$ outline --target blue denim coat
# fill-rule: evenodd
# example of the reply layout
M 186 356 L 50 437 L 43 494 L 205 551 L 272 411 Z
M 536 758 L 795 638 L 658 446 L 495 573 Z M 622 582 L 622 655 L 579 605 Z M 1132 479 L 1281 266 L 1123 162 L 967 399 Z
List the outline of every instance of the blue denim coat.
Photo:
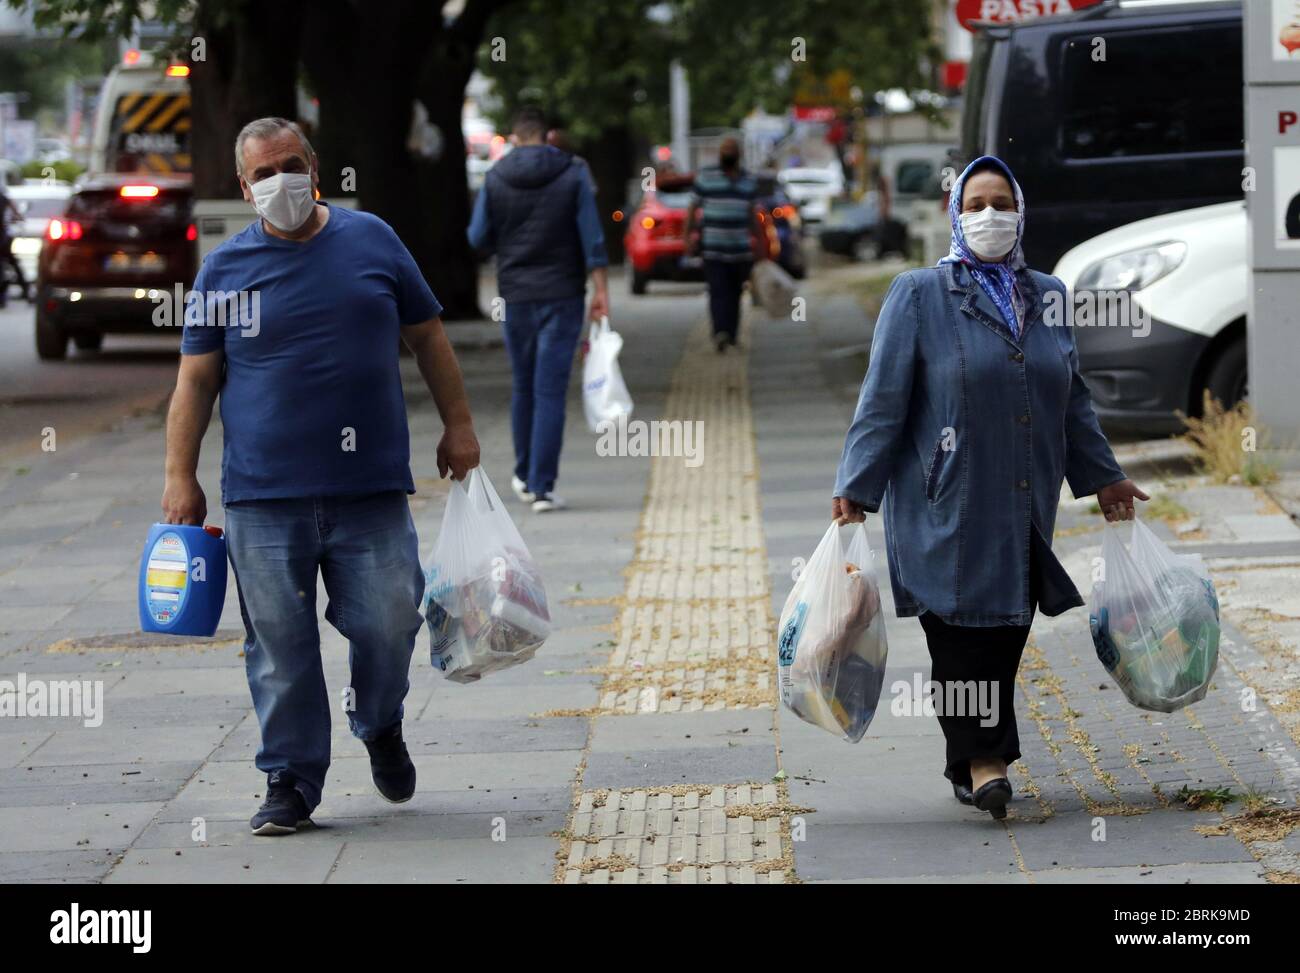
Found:
M 1031 568 L 1040 610 L 1052 616 L 1084 602 L 1050 548 L 1063 478 L 1079 498 L 1124 478 L 1094 414 L 1089 392 L 1080 374 L 1072 328 L 1044 320 L 1045 294 L 1065 291 L 1059 279 L 1025 269 L 1017 277 L 1027 305 L 1019 342 L 1012 336 L 994 304 L 962 264 L 949 263 L 903 273 L 892 284 L 876 324 L 868 369 L 840 463 L 834 492 L 875 513 L 885 499 L 884 521 L 893 596 L 900 617 L 931 611 L 949 624 L 971 626 L 1024 625 L 1032 621 Z M 1059 312 L 1048 317 L 1056 323 L 1067 317 Z

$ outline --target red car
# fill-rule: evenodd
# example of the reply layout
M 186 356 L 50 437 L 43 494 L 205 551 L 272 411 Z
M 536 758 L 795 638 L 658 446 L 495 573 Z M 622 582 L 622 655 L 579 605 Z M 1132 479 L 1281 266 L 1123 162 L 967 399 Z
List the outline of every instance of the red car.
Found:
M 685 225 L 693 180 L 687 176 L 674 178 L 670 183 L 667 177 L 661 177 L 657 189 L 646 193 L 629 222 L 624 241 L 625 257 L 631 271 L 631 292 L 636 295 L 644 294 L 650 280 L 702 280 L 703 268 L 700 260 L 686 257 Z M 756 253 L 766 250 L 768 259 L 777 260 L 781 250 L 775 227 L 774 212 L 760 207 L 760 219 L 766 239 L 762 245 L 755 240 L 754 248 Z
M 625 258 L 631 271 L 631 290 L 633 294 L 644 294 L 649 280 L 698 280 L 702 278 L 702 268 L 698 261 L 685 260 L 684 228 L 691 195 L 690 179 L 672 183 L 662 182 L 656 190 L 646 192 L 636 210 L 629 219 L 624 241 Z

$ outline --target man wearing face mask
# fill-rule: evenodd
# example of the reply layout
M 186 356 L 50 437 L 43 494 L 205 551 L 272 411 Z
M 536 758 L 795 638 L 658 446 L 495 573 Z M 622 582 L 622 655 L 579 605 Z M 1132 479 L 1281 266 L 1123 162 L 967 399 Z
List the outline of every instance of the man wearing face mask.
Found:
M 736 344 L 742 289 L 753 267 L 753 234 L 762 235 L 755 206 L 758 190 L 757 181 L 740 166 L 740 146 L 735 138 L 726 137 L 719 146 L 719 167 L 703 170 L 696 178 L 685 227 L 688 252 L 703 257 L 715 346 L 719 353 Z
M 437 456 L 439 473 L 461 479 L 478 463 L 479 449 L 458 364 L 439 318 L 441 309 L 410 255 L 388 224 L 369 214 L 318 203 L 316 157 L 298 125 L 278 117 L 247 124 L 235 142 L 236 167 L 243 193 L 260 218 L 206 256 L 187 304 L 180 368 L 167 422 L 166 480 L 162 502 L 165 523 L 203 524 L 207 502 L 196 475 L 200 444 L 219 393 L 224 437 L 222 485 L 226 535 L 246 630 L 245 663 L 262 739 L 255 765 L 268 775 L 265 801 L 249 824 L 258 836 L 293 833 L 319 804 L 330 758 L 330 701 L 323 676 L 316 608 L 318 575 L 328 595 L 326 618 L 350 642 L 349 726 L 369 751 L 372 777 L 380 795 L 396 804 L 413 796 L 416 773 L 402 738 L 403 705 L 424 584 L 407 496 L 415 490 L 409 466 L 409 436 L 398 362 L 399 336 L 412 351 L 445 425 Z

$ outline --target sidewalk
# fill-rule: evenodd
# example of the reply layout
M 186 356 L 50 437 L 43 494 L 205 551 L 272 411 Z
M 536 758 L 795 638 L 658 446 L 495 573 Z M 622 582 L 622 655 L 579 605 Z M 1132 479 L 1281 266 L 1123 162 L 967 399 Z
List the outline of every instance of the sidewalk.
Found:
M 1295 803 L 1300 763 L 1286 704 L 1300 697 L 1278 681 L 1273 621 L 1256 634 L 1227 605 L 1253 592 L 1261 542 L 1292 592 L 1300 547 L 1279 548 L 1242 498 L 1182 486 L 1183 505 L 1203 521 L 1179 543 L 1212 553 L 1228 622 L 1216 685 L 1203 703 L 1167 717 L 1130 708 L 1095 661 L 1083 610 L 1036 622 L 1017 701 L 1024 756 L 1006 823 L 955 803 L 942 776 L 942 742 L 935 719 L 878 713 L 866 739 L 849 747 L 775 707 L 774 631 L 796 557 L 807 558 L 826 527 L 831 481 L 853 402 L 842 356 L 828 355 L 853 328 L 846 309 L 809 289 L 811 325 L 751 320 L 740 351 L 719 357 L 705 345 L 699 289 L 679 286 L 617 302 L 615 325 L 626 339 L 622 363 L 641 418 L 703 421 L 703 460 L 597 456 L 574 387 L 560 489 L 574 509 L 540 518 L 508 501 L 547 581 L 556 632 L 531 663 L 462 687 L 431 670 L 423 632 L 413 661 L 405 727 L 421 780 L 414 800 L 394 809 L 372 791 L 364 749 L 336 720 L 333 765 L 314 829 L 286 839 L 255 839 L 246 828 L 265 783 L 251 763 L 259 735 L 245 684 L 233 583 L 217 639 L 179 644 L 137 634 L 134 583 L 140 544 L 161 494 L 161 418 L 152 414 L 33 461 L 27 475 L 0 474 L 0 677 L 103 680 L 105 721 L 94 729 L 73 718 L 0 719 L 0 880 L 143 882 L 233 881 L 720 882 L 859 881 L 1295 881 L 1297 840 L 1273 815 L 1240 820 L 1243 809 Z M 500 347 L 460 347 L 487 469 L 503 491 L 509 474 L 508 373 Z M 425 553 L 431 547 L 447 491 L 434 469 L 437 416 L 409 361 L 404 362 L 419 492 L 411 501 Z M 1058 551 L 1081 587 L 1100 542 L 1100 517 L 1067 501 L 1058 526 Z M 890 617 L 891 682 L 929 674 L 919 624 Z M 322 647 L 331 694 L 347 686 L 346 643 L 322 622 Z M 207 437 L 201 474 L 216 521 L 220 431 Z M 1181 788 L 1194 798 L 1228 786 L 1236 799 L 1220 810 L 1188 810 Z M 817 333 L 822 312 L 841 316 L 828 340 Z M 1258 708 L 1242 711 L 1245 686 L 1257 684 Z M 870 518 L 872 544 L 882 547 L 879 517 Z

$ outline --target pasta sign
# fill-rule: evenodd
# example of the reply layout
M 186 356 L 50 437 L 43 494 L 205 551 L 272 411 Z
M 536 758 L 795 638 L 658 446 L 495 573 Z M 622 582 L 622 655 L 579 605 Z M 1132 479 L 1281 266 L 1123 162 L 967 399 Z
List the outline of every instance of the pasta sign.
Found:
M 974 30 L 973 22 L 1008 23 L 1043 16 L 1068 13 L 1098 4 L 1102 0 L 958 0 L 956 13 L 959 23 L 968 30 Z

